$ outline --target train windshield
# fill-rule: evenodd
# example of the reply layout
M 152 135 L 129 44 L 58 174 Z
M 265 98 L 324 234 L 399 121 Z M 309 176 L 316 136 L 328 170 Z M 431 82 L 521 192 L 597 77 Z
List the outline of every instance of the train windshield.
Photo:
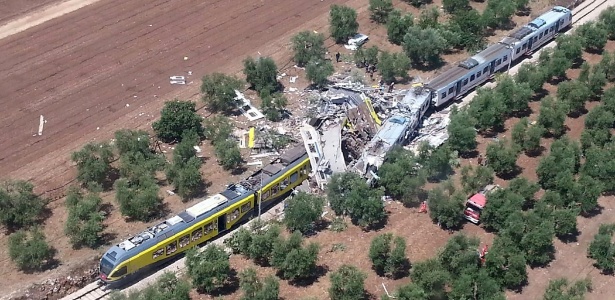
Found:
M 113 264 L 106 259 L 104 257 L 101 261 L 100 268 L 100 272 L 108 276 L 113 269 Z

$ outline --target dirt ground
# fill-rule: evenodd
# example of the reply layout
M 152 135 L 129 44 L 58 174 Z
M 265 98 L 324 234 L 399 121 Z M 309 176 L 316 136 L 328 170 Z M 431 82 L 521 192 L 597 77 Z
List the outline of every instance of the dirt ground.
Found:
M 54 3 L 59 2 L 58 0 L 25 0 L 21 1 L 7 0 L 0 0 L 0 26 L 12 20 L 16 17 L 24 15 L 37 10 L 41 8 Z
M 31 180 L 41 192 L 62 187 L 76 176 L 69 159 L 70 153 L 89 141 L 109 139 L 115 130 L 122 128 L 149 129 L 158 116 L 163 102 L 175 98 L 197 100 L 201 75 L 212 72 L 239 73 L 243 56 L 273 56 L 283 73 L 303 75 L 302 71 L 292 67 L 289 48 L 290 37 L 298 31 L 313 30 L 326 33 L 329 5 L 344 3 L 356 9 L 359 15 L 360 31 L 371 36 L 368 45 L 378 45 L 381 49 L 399 51 L 400 47 L 388 44 L 384 27 L 369 22 L 366 0 L 294 1 L 271 0 L 246 4 L 240 0 L 209 1 L 178 0 L 132 1 L 104 0 L 0 41 L 0 67 L 11 71 L 11 76 L 0 82 L 0 95 L 9 114 L 0 114 L 0 172 L 7 177 Z M 51 203 L 52 215 L 44 224 L 47 237 L 57 249 L 61 265 L 56 269 L 35 275 L 18 272 L 10 262 L 6 250 L 7 235 L 0 235 L 0 275 L 11 280 L 4 280 L 0 292 L 5 294 L 50 277 L 65 274 L 81 262 L 96 256 L 105 250 L 71 249 L 61 230 L 66 216 L 61 191 L 43 194 L 58 200 Z M 407 282 L 408 278 L 395 281 L 377 277 L 369 268 L 367 254 L 370 240 L 376 233 L 365 233 L 350 225 L 345 232 L 337 233 L 326 231 L 312 238 L 322 245 L 319 264 L 333 270 L 343 263 L 353 263 L 369 274 L 366 284 L 367 291 L 378 297 L 384 292 L 381 283 L 385 284 L 390 291 Z M 403 236 L 408 240 L 408 255 L 413 262 L 432 257 L 451 235 L 430 222 L 428 216 L 389 202 L 390 220 L 385 230 Z M 209 191 L 218 192 L 226 183 L 237 180 L 218 166 L 207 143 L 201 146 L 207 159 L 202 170 L 210 184 Z M 106 222 L 109 239 L 118 240 L 149 225 L 138 222 L 128 223 L 111 207 Z M 329 279 L 325 274 L 309 287 L 294 287 L 282 282 L 281 294 L 286 300 L 310 296 L 325 297 Z M 562 249 L 563 260 L 558 256 L 552 267 L 530 271 L 530 284 L 523 292 L 522 297 L 540 296 L 548 280 L 537 275 L 570 259 Z M 48 4 L 50 0 L 38 0 L 3 6 L 0 12 L 0 22 Z M 598 227 L 597 222 L 604 214 L 578 224 L 583 233 L 578 241 L 586 246 Z M 167 187 L 160 187 L 170 212 L 176 212 L 190 205 L 166 193 Z M 536 159 L 521 156 L 519 163 L 528 177 L 535 180 Z M 482 241 L 490 243 L 493 237 L 476 226 L 467 226 L 462 231 L 480 236 Z M 167 78 L 173 75 L 187 76 L 189 84 L 185 87 L 169 85 Z M 41 113 L 48 120 L 42 136 L 34 136 Z M 451 64 L 468 56 L 462 52 L 447 55 L 443 58 Z M 419 10 L 395 0 L 396 7 L 419 16 Z M 330 52 L 350 53 L 327 39 Z M 337 242 L 347 246 L 344 252 L 327 252 Z M 234 267 L 250 264 L 239 257 L 232 257 Z M 583 125 L 582 117 L 567 123 L 572 129 Z M 426 80 L 437 72 L 412 72 Z M 531 16 L 513 18 L 518 25 L 528 22 Z M 544 0 L 532 4 L 538 12 L 545 8 Z M 114 203 L 113 194 L 103 194 L 105 203 Z M 500 31 L 488 40 L 495 41 L 509 31 Z M 579 266 L 588 261 L 580 249 L 581 255 Z M 259 268 L 260 273 L 272 272 L 271 268 Z M 296 87 L 303 88 L 305 84 L 301 77 Z M 555 269 L 551 274 L 563 274 L 563 270 Z M 291 103 L 298 97 L 294 94 L 289 96 Z M 473 3 L 478 10 L 485 4 Z M 531 105 L 537 112 L 538 102 Z M 230 299 L 239 298 L 236 292 Z M 482 151 L 486 141 L 481 141 Z M 197 299 L 207 299 L 200 294 Z

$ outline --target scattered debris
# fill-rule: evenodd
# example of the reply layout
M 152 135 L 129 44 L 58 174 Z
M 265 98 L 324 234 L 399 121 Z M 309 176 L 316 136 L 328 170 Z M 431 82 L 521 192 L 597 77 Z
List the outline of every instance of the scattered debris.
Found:
M 260 160 L 256 161 L 250 162 L 245 165 L 249 166 L 262 166 L 263 164 L 264 163 Z
M 166 190 L 167 193 L 172 196 L 172 195 L 176 195 L 175 194 L 174 192 L 170 190 Z
M 363 34 L 358 33 L 349 39 L 347 44 L 344 45 L 345 48 L 349 50 L 354 51 L 367 42 L 368 38 L 368 36 Z
M 43 131 L 44 124 L 46 123 L 46 120 L 45 120 L 43 115 L 40 115 L 39 123 L 38 134 L 40 136 L 42 135 Z
M 236 96 L 235 100 L 236 99 L 239 103 L 239 108 L 244 115 L 251 121 L 255 121 L 264 118 L 264 115 L 256 108 L 255 108 L 245 96 L 244 94 L 239 91 L 235 90 Z

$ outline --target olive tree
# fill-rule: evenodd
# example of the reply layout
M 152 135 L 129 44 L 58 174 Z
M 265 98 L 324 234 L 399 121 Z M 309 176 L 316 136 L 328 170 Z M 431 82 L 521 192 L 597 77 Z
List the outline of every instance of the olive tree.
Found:
M 364 282 L 367 276 L 357 268 L 351 265 L 342 265 L 339 269 L 331 273 L 330 276 L 331 285 L 329 289 L 329 297 L 333 300 L 344 300 L 361 299 L 364 294 Z
M 77 188 L 70 189 L 65 202 L 69 212 L 64 229 L 65 234 L 68 236 L 73 247 L 78 248 L 85 246 L 92 248 L 96 247 L 101 242 L 101 234 L 104 228 L 103 223 L 104 217 L 100 211 L 102 199 L 96 194 L 91 193 L 84 196 Z
M 335 41 L 337 43 L 345 43 L 348 39 L 350 37 L 357 33 L 359 25 L 357 21 L 357 14 L 355 10 L 347 6 L 333 4 L 331 6 L 329 19 L 330 23 L 330 30 L 331 36 Z
M 34 228 L 34 231 L 28 232 L 21 230 L 14 233 L 9 236 L 8 244 L 9 256 L 14 263 L 22 270 L 30 272 L 35 271 L 41 271 L 48 267 L 53 263 L 56 250 L 49 245 L 43 233 L 38 228 Z
M 297 65 L 301 67 L 307 65 L 309 61 L 316 60 L 324 60 L 325 58 L 326 49 L 324 43 L 325 38 L 323 34 L 310 31 L 303 31 L 293 36 L 291 41 L 293 46 L 294 56 L 294 60 Z
M 255 59 L 251 57 L 247 57 L 243 62 L 244 66 L 243 72 L 246 77 L 246 81 L 260 94 L 264 92 L 271 93 L 279 89 L 279 85 L 277 78 L 277 66 L 272 58 L 268 57 L 262 57 Z
M 403 39 L 402 47 L 407 56 L 411 59 L 412 63 L 416 65 L 427 65 L 434 66 L 438 65 L 441 59 L 440 55 L 448 48 L 447 40 L 445 39 L 437 29 L 429 28 L 424 29 L 417 26 L 411 26 L 407 31 Z
M 192 279 L 193 284 L 198 290 L 210 293 L 216 289 L 224 286 L 229 276 L 230 270 L 229 256 L 222 247 L 215 245 L 209 245 L 201 253 L 194 249 L 189 250 L 186 256 L 186 264 L 190 278 Z
M 46 206 L 46 201 L 33 192 L 34 186 L 29 182 L 18 180 L 7 180 L 0 183 L 0 223 L 10 229 L 19 229 L 37 224 Z
M 234 110 L 239 102 L 236 99 L 237 96 L 235 90 L 239 90 L 244 85 L 237 77 L 216 72 L 211 74 L 205 75 L 202 79 L 201 89 L 202 99 L 211 111 L 228 113 Z
M 80 150 L 72 153 L 71 160 L 77 165 L 77 180 L 87 187 L 99 187 L 107 183 L 108 178 L 111 171 L 112 170 L 111 163 L 113 159 L 113 154 L 111 146 L 107 143 L 96 143 L 92 142 L 87 144 Z
M 414 16 L 409 13 L 402 16 L 401 11 L 395 10 L 389 14 L 386 26 L 387 28 L 387 32 L 388 40 L 392 43 L 397 45 L 401 45 L 408 28 L 414 25 Z
M 196 109 L 196 103 L 189 101 L 180 101 L 176 100 L 166 102 L 161 112 L 161 119 L 151 124 L 158 138 L 165 142 L 180 141 L 186 132 L 192 132 L 199 136 L 203 136 L 202 117 L 197 114 Z
M 323 211 L 324 199 L 318 196 L 305 193 L 306 192 L 300 192 L 287 201 L 284 216 L 284 222 L 287 228 L 291 231 L 299 231 L 305 234 L 313 228 L 313 223 L 320 219 Z
M 393 5 L 392 0 L 370 0 L 369 3 L 370 18 L 374 21 L 378 23 L 385 23 L 389 15 L 393 10 Z

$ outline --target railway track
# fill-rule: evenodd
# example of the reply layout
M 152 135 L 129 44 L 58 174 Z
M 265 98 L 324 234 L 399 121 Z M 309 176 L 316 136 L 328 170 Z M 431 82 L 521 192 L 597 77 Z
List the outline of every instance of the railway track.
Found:
M 106 286 L 102 285 L 97 281 L 88 285 L 76 292 L 61 299 L 62 300 L 101 300 L 108 299 L 110 294 L 112 290 L 106 288 Z
M 593 0 L 589 1 L 585 1 L 583 2 L 578 6 L 572 9 L 573 17 L 575 18 L 572 23 L 573 25 L 582 20 L 589 14 L 595 10 L 596 8 L 600 7 L 608 2 L 610 0 Z

